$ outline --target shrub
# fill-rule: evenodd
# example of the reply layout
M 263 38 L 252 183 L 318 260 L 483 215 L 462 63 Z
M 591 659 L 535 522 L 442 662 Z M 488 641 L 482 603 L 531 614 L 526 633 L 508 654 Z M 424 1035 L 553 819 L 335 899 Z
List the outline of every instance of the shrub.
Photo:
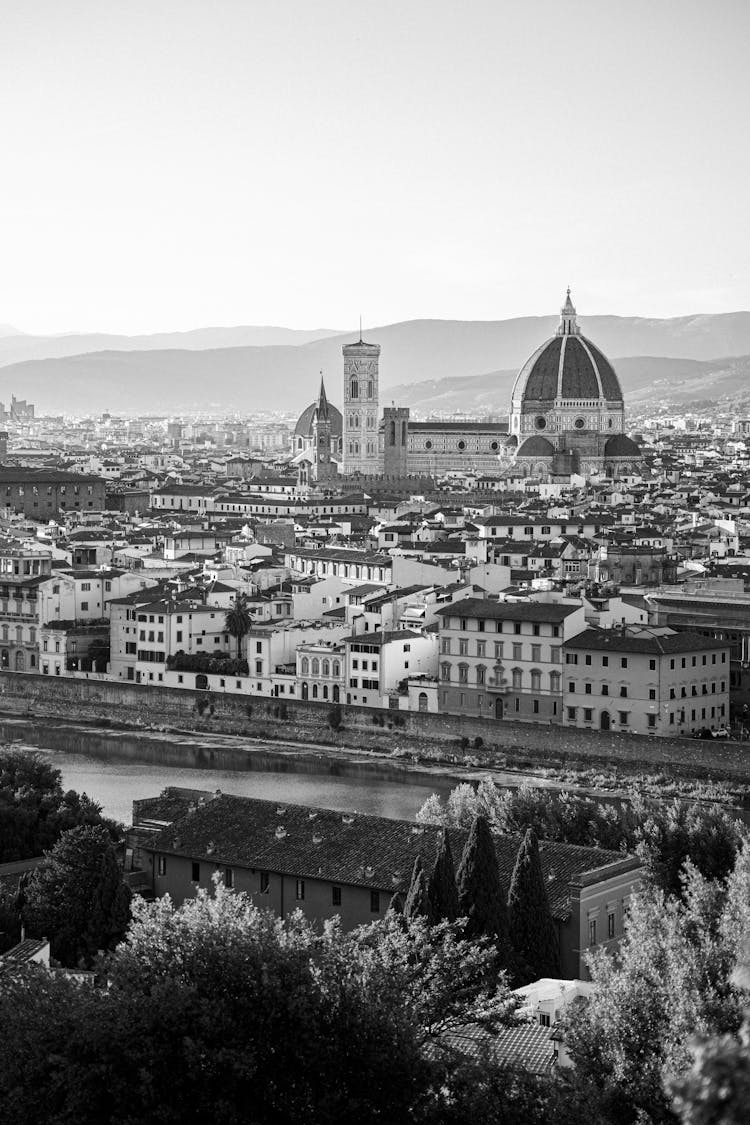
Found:
M 343 720 L 342 711 L 339 704 L 335 704 L 329 709 L 328 716 L 328 724 L 332 731 L 337 731 L 341 728 Z

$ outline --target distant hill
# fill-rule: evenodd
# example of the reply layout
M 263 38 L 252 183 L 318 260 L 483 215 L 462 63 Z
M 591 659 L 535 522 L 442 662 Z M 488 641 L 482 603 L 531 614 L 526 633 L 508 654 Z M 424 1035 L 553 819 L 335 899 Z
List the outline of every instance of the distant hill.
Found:
M 638 407 L 648 404 L 658 405 L 662 400 L 677 404 L 709 399 L 734 398 L 750 386 L 750 356 L 704 361 L 658 357 L 622 357 L 613 361 L 629 406 Z M 482 413 L 506 413 L 516 373 L 516 369 L 460 378 L 447 378 L 397 386 L 388 392 L 395 400 L 424 415 L 459 412 Z
M 6 401 L 12 393 L 35 402 L 39 412 L 164 411 L 223 408 L 248 412 L 258 409 L 302 409 L 314 398 L 321 369 L 332 401 L 341 403 L 342 345 L 357 337 L 340 334 L 305 342 L 207 348 L 205 332 L 276 331 L 251 329 L 218 329 L 189 334 L 194 347 L 153 347 L 153 340 L 168 340 L 169 336 L 132 338 L 140 350 L 110 349 L 9 364 L 0 373 L 0 399 Z M 382 344 L 381 367 L 382 401 L 399 400 L 417 406 L 416 394 L 439 403 L 418 409 L 468 409 L 469 379 L 488 380 L 475 387 L 483 408 L 507 411 L 510 388 L 516 371 L 530 353 L 556 330 L 556 317 L 486 322 L 418 320 L 367 330 L 365 339 Z M 717 396 L 742 381 L 750 345 L 750 312 L 656 320 L 610 317 L 580 317 L 582 329 L 614 360 L 628 397 L 658 396 L 668 389 L 688 401 L 700 385 L 702 395 Z M 448 404 L 457 391 L 460 401 L 456 407 Z M 715 361 L 716 355 L 740 358 Z M 416 392 L 415 383 L 431 385 Z M 695 366 L 696 361 L 708 361 L 705 367 Z M 144 351 L 143 340 L 152 342 Z
M 240 326 L 236 327 L 210 327 L 181 332 L 169 332 L 133 336 L 98 333 L 69 333 L 51 336 L 37 336 L 21 333 L 7 325 L 0 325 L 0 367 L 32 359 L 56 358 L 107 350 L 118 351 L 144 351 L 166 349 L 195 350 L 249 346 L 258 347 L 286 345 L 301 345 L 328 337 L 340 335 L 340 330 L 320 329 L 308 330 L 277 327 Z

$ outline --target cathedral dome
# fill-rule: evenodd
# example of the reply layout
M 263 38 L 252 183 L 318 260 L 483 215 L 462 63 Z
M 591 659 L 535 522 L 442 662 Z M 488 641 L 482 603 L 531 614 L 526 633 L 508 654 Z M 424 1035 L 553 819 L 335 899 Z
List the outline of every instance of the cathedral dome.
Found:
M 556 404 L 588 402 L 623 404 L 623 397 L 618 378 L 610 362 L 592 342 L 580 334 L 576 324 L 576 313 L 568 291 L 566 302 L 561 311 L 561 323 L 557 334 L 539 347 L 521 368 L 515 381 L 512 394 L 513 405 L 523 413 L 551 409 Z
M 519 457 L 552 457 L 554 453 L 554 447 L 547 439 L 539 435 L 534 435 L 525 439 L 519 447 L 516 456 Z
M 307 439 L 313 438 L 312 424 L 314 413 L 318 404 L 317 399 L 303 411 L 297 422 L 294 433 L 294 438 L 301 437 Z M 343 427 L 343 419 L 340 411 L 329 403 L 328 407 L 331 426 L 331 435 L 335 438 L 341 438 Z
M 631 438 L 623 434 L 619 434 L 612 437 L 607 440 L 604 451 L 605 457 L 618 457 L 641 458 L 641 450 L 637 443 Z

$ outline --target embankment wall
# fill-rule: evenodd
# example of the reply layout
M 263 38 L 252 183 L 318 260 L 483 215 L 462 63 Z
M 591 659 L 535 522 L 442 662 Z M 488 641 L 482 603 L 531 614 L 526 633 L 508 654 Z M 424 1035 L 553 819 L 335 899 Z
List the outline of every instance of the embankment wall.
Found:
M 469 759 L 478 765 L 485 759 L 499 765 L 503 757 L 510 765 L 588 767 L 603 765 L 672 772 L 698 777 L 731 778 L 750 781 L 750 743 L 658 738 L 578 730 L 560 727 L 409 712 L 392 712 L 342 705 L 343 726 L 336 732 L 329 726 L 330 703 L 291 701 L 97 680 L 70 679 L 4 671 L 0 673 L 0 710 L 19 715 L 127 725 L 144 728 L 165 728 L 249 736 L 258 739 L 324 744 L 389 753 L 399 752 L 458 761 Z M 481 750 L 473 745 L 479 738 Z

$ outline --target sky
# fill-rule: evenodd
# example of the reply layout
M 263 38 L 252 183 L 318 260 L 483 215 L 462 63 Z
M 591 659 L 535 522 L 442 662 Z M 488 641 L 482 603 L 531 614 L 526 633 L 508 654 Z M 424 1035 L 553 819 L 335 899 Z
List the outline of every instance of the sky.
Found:
M 423 317 L 486 320 L 556 313 L 569 283 L 580 313 L 662 317 L 750 309 L 750 67 L 750 2 L 740 0 L 372 0 L 0 0 L 0 322 L 34 334 L 79 331 L 139 333 L 217 325 L 260 324 L 346 329 Z

